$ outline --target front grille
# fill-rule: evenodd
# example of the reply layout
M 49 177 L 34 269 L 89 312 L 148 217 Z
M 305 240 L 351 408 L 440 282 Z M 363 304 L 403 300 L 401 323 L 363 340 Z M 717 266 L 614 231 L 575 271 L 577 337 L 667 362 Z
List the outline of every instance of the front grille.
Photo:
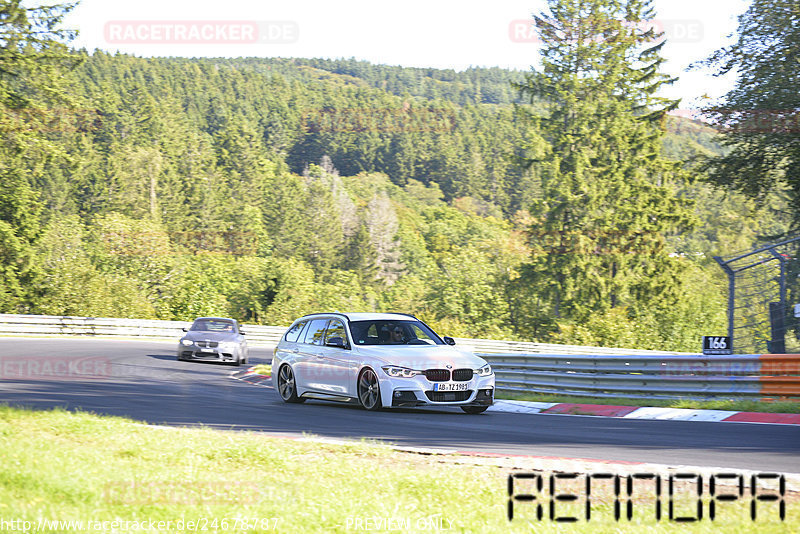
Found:
M 219 342 L 211 341 L 198 341 L 197 340 L 196 345 L 203 348 L 214 348 L 218 347 Z
M 466 391 L 447 392 L 431 391 L 426 391 L 425 393 L 429 400 L 436 402 L 462 402 L 468 399 L 472 393 L 472 391 L 468 390 Z
M 454 382 L 455 381 L 460 381 L 462 382 L 471 380 L 473 376 L 473 369 L 457 369 L 452 372 Z
M 445 382 L 450 380 L 450 371 L 446 369 L 430 369 L 424 371 L 424 375 L 429 381 L 436 382 Z

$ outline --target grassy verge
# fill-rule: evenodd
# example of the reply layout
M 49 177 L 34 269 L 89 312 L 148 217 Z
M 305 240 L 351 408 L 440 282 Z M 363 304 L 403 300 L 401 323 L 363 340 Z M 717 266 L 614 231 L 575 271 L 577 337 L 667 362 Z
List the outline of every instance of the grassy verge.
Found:
M 605 405 L 640 406 L 696 409 L 740 411 L 774 413 L 800 413 L 800 401 L 770 401 L 748 400 L 722 400 L 704 401 L 683 399 L 679 400 L 600 398 L 545 394 L 528 394 L 500 391 L 496 397 L 501 399 L 559 403 L 594 404 Z
M 5 530 L 21 530 L 25 523 L 41 532 L 115 531 L 122 532 L 357 532 L 362 531 L 457 532 L 667 532 L 792 532 L 800 522 L 800 499 L 787 495 L 785 521 L 780 521 L 772 503 L 765 503 L 756 522 L 749 518 L 749 499 L 726 503 L 713 522 L 708 519 L 708 501 L 704 503 L 705 520 L 691 524 L 670 522 L 665 513 L 660 522 L 651 517 L 652 501 L 642 504 L 633 520 L 613 521 L 613 495 L 594 495 L 591 520 L 565 526 L 548 519 L 547 506 L 542 521 L 530 514 L 530 503 L 518 503 L 515 521 L 507 520 L 507 480 L 512 468 L 476 464 L 456 465 L 446 457 L 397 452 L 384 445 L 365 443 L 343 445 L 272 438 L 256 433 L 150 427 L 123 419 L 60 411 L 37 412 L 0 406 L 0 521 L 6 521 Z M 45 521 L 84 521 L 81 529 L 63 524 L 41 524 Z M 582 505 L 563 513 L 582 513 Z
M 260 364 L 253 367 L 252 370 L 254 373 L 266 376 L 271 376 L 271 370 L 272 368 L 270 364 Z

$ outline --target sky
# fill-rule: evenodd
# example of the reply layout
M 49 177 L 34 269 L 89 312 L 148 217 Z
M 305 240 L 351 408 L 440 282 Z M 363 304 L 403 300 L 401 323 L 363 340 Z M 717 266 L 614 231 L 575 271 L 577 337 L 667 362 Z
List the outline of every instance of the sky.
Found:
M 228 57 L 232 56 L 354 58 L 382 64 L 463 70 L 472 66 L 491 66 L 527 70 L 538 63 L 538 45 L 529 23 L 532 14 L 543 11 L 545 0 L 405 0 L 401 3 L 378 0 L 230 0 L 210 2 L 202 0 L 84 0 L 67 18 L 64 26 L 80 30 L 74 46 L 129 53 L 143 56 Z M 687 113 L 730 91 L 734 77 L 716 78 L 703 68 L 686 72 L 687 67 L 729 43 L 737 27 L 737 16 L 745 11 L 751 0 L 655 0 L 656 16 L 654 26 L 665 31 L 669 40 L 662 53 L 667 60 L 662 70 L 681 79 L 662 92 L 663 96 L 682 99 L 681 108 Z

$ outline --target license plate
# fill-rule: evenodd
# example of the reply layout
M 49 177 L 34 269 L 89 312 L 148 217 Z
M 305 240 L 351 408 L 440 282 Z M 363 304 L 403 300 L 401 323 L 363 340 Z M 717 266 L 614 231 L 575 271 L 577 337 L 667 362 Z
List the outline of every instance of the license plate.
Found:
M 435 383 L 433 390 L 436 391 L 466 391 L 468 388 L 468 383 Z

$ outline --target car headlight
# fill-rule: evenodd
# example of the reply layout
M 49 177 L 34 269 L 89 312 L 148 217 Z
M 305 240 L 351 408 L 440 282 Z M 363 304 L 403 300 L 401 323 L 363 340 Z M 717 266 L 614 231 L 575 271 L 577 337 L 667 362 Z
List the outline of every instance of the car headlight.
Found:
M 488 376 L 492 374 L 491 366 L 488 364 L 475 371 L 476 376 Z
M 386 372 L 386 374 L 392 377 L 396 377 L 409 378 L 422 374 L 422 372 L 406 368 L 394 366 L 385 366 L 381 368 Z
M 181 344 L 185 346 L 189 346 L 193 345 L 194 342 L 192 340 L 186 339 L 181 339 Z

